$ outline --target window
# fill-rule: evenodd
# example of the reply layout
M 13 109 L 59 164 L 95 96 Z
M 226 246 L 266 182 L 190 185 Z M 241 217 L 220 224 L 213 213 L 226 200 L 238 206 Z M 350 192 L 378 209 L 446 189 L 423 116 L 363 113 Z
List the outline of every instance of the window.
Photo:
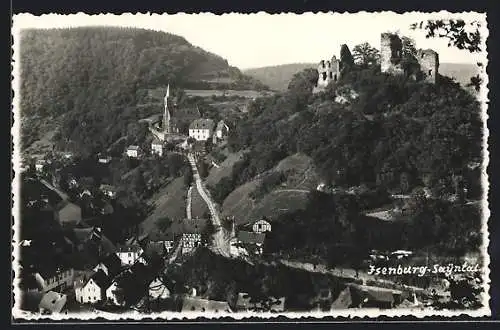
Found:
M 432 69 L 431 69 L 428 71 L 428 75 L 431 76 L 432 76 Z
M 333 79 L 335 80 L 333 81 L 337 81 L 337 74 L 335 74 Z
M 329 74 L 329 78 L 332 79 L 333 79 L 333 74 L 331 71 Z
M 326 80 L 327 76 L 327 74 L 328 73 L 324 72 L 322 74 L 322 79 L 325 80 Z
M 133 256 L 132 255 L 129 251 L 128 256 L 129 257 Z

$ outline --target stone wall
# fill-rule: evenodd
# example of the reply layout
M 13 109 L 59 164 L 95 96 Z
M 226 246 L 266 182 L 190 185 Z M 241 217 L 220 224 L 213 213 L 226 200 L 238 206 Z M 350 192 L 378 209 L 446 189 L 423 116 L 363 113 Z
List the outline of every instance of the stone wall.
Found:
M 401 65 L 402 55 L 402 42 L 398 35 L 387 33 L 382 33 L 381 36 L 381 49 L 380 53 L 381 57 L 381 72 L 385 72 L 393 74 L 403 74 L 404 71 Z
M 317 71 L 318 71 L 318 80 L 315 91 L 318 91 L 325 88 L 331 81 L 337 81 L 340 75 L 340 62 L 334 55 L 330 61 L 325 61 L 323 60 L 319 63 Z
M 439 70 L 439 57 L 438 53 L 430 49 L 425 50 L 419 50 L 417 54 L 417 59 L 420 65 L 420 70 L 422 74 L 423 79 L 428 82 L 436 84 L 437 77 Z

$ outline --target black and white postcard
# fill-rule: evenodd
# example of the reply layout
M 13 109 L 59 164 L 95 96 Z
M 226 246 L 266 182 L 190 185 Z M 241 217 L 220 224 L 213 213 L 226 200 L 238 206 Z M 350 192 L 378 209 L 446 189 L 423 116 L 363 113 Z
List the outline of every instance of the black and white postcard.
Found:
M 212 14 L 50 14 L 37 16 L 26 13 L 13 16 L 13 144 L 13 257 L 14 319 L 35 322 L 42 320 L 175 320 L 203 318 L 216 319 L 331 317 L 466 316 L 479 317 L 491 315 L 489 304 L 488 205 L 488 94 L 487 15 L 481 12 L 352 13 Z

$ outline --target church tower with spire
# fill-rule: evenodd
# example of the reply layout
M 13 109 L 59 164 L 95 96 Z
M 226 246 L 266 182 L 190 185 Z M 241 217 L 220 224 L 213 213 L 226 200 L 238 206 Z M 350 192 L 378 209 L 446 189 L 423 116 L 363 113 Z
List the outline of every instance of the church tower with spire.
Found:
M 164 108 L 163 125 L 163 129 L 164 133 L 168 134 L 172 133 L 171 130 L 171 115 L 169 107 L 168 109 L 169 91 L 169 85 L 168 83 L 166 94 L 164 98 Z

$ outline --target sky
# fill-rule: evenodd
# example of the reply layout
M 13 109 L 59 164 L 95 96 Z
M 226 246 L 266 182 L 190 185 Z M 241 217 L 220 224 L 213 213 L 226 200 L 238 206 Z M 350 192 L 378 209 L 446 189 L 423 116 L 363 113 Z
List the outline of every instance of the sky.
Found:
M 398 32 L 414 39 L 418 48 L 431 48 L 439 53 L 441 63 L 476 63 L 484 60 L 485 53 L 472 55 L 467 51 L 461 51 L 453 47 L 448 47 L 445 39 L 436 38 L 426 39 L 424 31 L 415 31 L 410 29 L 411 23 L 429 19 L 438 19 L 461 18 L 468 22 L 475 20 L 483 22 L 483 35 L 487 36 L 488 32 L 485 26 L 486 14 L 472 13 L 451 14 L 444 12 L 428 14 L 415 12 L 403 14 L 389 12 L 381 13 L 340 13 L 268 14 L 263 12 L 254 14 L 231 14 L 217 15 L 208 13 L 163 15 L 156 14 L 88 15 L 82 13 L 71 15 L 52 14 L 37 16 L 29 14 L 14 15 L 14 33 L 23 28 L 52 28 L 84 26 L 115 26 L 143 28 L 172 33 L 184 37 L 191 43 L 228 60 L 230 65 L 243 69 L 292 63 L 316 63 L 323 59 L 329 59 L 335 54 L 338 58 L 341 44 L 347 44 L 351 50 L 354 46 L 366 41 L 376 48 L 380 49 L 380 34 L 384 32 Z

